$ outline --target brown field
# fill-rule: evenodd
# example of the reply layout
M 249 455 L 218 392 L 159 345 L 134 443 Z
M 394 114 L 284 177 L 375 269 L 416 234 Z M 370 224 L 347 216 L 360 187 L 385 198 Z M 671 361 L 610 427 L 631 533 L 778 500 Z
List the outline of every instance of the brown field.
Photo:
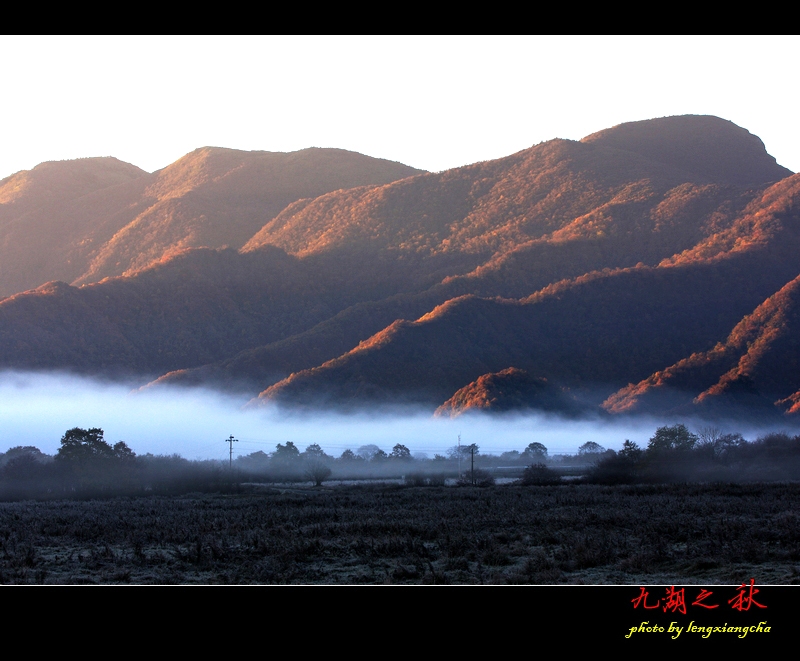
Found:
M 488 487 L 413 487 L 394 484 L 278 488 L 253 486 L 239 493 L 0 503 L 0 582 L 7 584 L 346 584 L 734 584 L 754 578 L 757 584 L 800 584 L 800 483 L 694 484 L 615 486 L 576 484 L 535 487 L 508 485 Z

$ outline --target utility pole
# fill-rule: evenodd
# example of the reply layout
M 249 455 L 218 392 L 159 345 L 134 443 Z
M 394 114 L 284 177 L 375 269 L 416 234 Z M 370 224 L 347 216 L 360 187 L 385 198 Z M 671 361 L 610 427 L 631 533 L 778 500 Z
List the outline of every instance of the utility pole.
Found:
M 462 476 L 461 469 L 461 436 L 459 432 L 458 439 L 458 444 L 457 448 L 458 458 L 458 476 L 460 480 Z
M 232 446 L 233 442 L 238 442 L 238 439 L 235 439 L 231 434 L 230 437 L 223 442 L 229 443 L 230 447 L 230 453 L 229 466 L 232 470 L 232 451 L 233 453 Z
M 474 472 L 474 457 L 475 445 L 474 443 L 470 445 L 471 459 L 471 480 L 473 487 L 476 483 Z

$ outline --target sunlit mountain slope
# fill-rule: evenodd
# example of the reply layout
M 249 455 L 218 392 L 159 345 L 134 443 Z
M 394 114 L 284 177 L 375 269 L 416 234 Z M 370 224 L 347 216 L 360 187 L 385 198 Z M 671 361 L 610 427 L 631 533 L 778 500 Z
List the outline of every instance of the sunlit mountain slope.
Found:
M 198 149 L 157 173 L 149 174 L 133 166 L 110 158 L 47 163 L 0 181 L 0 296 L 31 289 L 53 279 L 80 285 L 95 282 L 105 277 L 134 273 L 190 247 L 238 248 L 287 205 L 299 199 L 354 186 L 386 183 L 421 172 L 408 166 L 339 149 L 308 149 L 290 153 L 252 152 L 215 148 Z
M 109 213 L 95 224 L 106 232 L 81 253 L 85 269 L 68 281 L 89 286 L 49 285 L 0 300 L 0 365 L 161 376 L 155 384 L 209 385 L 262 394 L 257 401 L 358 406 L 366 401 L 419 402 L 434 408 L 456 396 L 459 405 L 491 396 L 511 365 L 554 395 L 570 391 L 569 401 L 592 405 L 693 354 L 711 351 L 739 322 L 800 273 L 800 227 L 796 203 L 800 181 L 768 155 L 759 139 L 731 122 L 710 116 L 683 116 L 623 124 L 578 141 L 552 140 L 503 158 L 432 174 L 338 150 L 306 150 L 289 155 L 202 148 L 152 176 L 130 170 L 128 180 L 89 190 L 80 200 L 104 195 Z M 532 391 L 524 406 L 551 406 Z M 788 382 L 778 392 L 783 400 L 800 390 Z
M 35 287 L 53 279 L 70 281 L 80 276 L 86 268 L 93 250 L 107 241 L 128 221 L 124 212 L 142 193 L 150 175 L 136 167 L 113 158 L 88 158 L 70 161 L 44 163 L 29 171 L 23 171 L 0 181 L 0 297 Z

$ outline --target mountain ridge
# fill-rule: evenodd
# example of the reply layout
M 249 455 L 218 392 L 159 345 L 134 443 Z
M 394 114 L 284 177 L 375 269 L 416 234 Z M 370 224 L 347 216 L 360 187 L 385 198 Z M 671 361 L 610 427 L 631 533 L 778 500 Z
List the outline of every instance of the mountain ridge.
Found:
M 800 217 L 796 206 L 800 177 L 777 165 L 757 137 L 726 120 L 707 116 L 680 116 L 619 125 L 577 141 L 553 140 L 498 159 L 433 174 L 339 150 L 302 150 L 288 155 L 202 147 L 155 174 L 128 172 L 129 180 L 96 188 L 64 205 L 63 219 L 89 208 L 92 230 L 70 246 L 75 277 L 0 299 L 0 367 L 136 373 L 153 384 L 217 386 L 255 395 L 252 404 L 357 406 L 370 401 L 417 402 L 434 409 L 467 387 L 459 398 L 483 397 L 503 379 L 509 366 L 546 381 L 554 393 L 570 392 L 569 403 L 598 407 L 617 391 L 693 354 L 709 351 L 745 317 L 800 273 Z M 789 381 L 780 396 L 792 410 L 794 392 Z
M 61 280 L 78 285 L 95 283 L 107 277 L 134 273 L 191 247 L 240 248 L 269 219 L 297 199 L 356 185 L 385 183 L 421 172 L 408 166 L 337 149 L 311 148 L 288 153 L 257 152 L 205 147 L 194 151 L 166 167 L 151 174 L 116 159 L 83 159 L 45 164 L 0 181 L 0 296 L 34 288 L 50 280 Z

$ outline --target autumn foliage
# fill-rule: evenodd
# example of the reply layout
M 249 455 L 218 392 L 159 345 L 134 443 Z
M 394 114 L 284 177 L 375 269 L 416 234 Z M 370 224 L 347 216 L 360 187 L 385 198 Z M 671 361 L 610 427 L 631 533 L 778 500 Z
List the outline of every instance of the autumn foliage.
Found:
M 0 261 L 0 279 L 10 296 L 0 300 L 0 368 L 71 369 L 91 374 L 133 375 L 144 383 L 224 386 L 287 405 L 361 406 L 365 401 L 496 410 L 525 407 L 565 411 L 605 407 L 606 412 L 702 407 L 724 400 L 781 413 L 797 410 L 794 290 L 800 267 L 800 219 L 797 214 L 800 179 L 773 161 L 757 137 L 725 120 L 708 116 L 683 116 L 623 124 L 576 141 L 552 140 L 503 158 L 433 174 L 339 150 L 305 150 L 288 155 L 203 148 L 152 175 L 110 159 L 42 166 L 0 182 L 0 244 L 10 257 Z M 8 267 L 17 254 L 26 268 Z

